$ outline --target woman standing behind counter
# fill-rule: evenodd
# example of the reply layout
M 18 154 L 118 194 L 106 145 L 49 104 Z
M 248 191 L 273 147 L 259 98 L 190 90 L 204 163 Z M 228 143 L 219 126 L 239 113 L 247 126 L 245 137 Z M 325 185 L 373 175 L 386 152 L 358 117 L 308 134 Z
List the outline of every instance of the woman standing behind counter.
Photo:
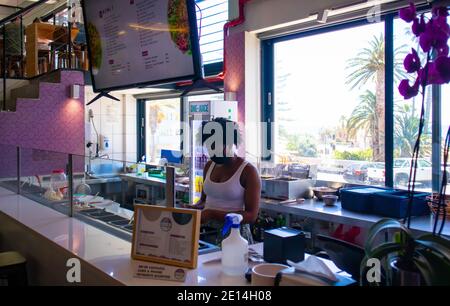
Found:
M 208 223 L 221 227 L 228 213 L 237 213 L 242 215 L 243 219 L 241 229 L 242 236 L 251 244 L 253 240 L 249 224 L 254 223 L 258 215 L 261 191 L 261 181 L 257 169 L 243 158 L 236 156 L 237 148 L 239 144 L 239 135 L 237 123 L 222 118 L 218 118 L 212 121 L 204 123 L 202 138 L 204 146 L 208 149 L 210 160 L 206 165 L 203 172 L 204 179 L 202 195 L 200 200 L 194 206 L 194 208 L 202 209 L 202 223 Z M 227 135 L 231 136 L 232 139 L 227 139 Z

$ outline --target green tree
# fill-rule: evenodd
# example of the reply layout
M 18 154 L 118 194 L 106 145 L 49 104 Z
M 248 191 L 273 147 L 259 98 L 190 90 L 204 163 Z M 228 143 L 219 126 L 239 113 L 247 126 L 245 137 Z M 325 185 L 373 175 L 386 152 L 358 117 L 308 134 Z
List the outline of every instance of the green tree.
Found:
M 395 117 L 394 134 L 394 145 L 396 149 L 396 157 L 405 157 L 410 158 L 413 152 L 415 143 L 418 136 L 419 124 L 419 117 L 415 113 L 413 109 L 410 105 L 406 104 L 397 109 Z M 431 138 L 430 134 L 424 133 L 421 140 L 421 144 L 420 157 L 426 157 L 431 155 Z
M 284 129 L 280 129 L 280 135 L 286 143 L 286 149 L 290 151 L 297 152 L 300 156 L 305 157 L 317 157 L 318 153 L 317 146 L 316 142 L 313 136 L 308 134 L 290 134 Z
M 347 77 L 346 84 L 351 85 L 351 89 L 360 88 L 370 82 L 375 82 L 376 112 L 376 120 L 373 128 L 372 139 L 374 154 L 374 161 L 384 161 L 385 125 L 385 112 L 384 108 L 385 102 L 385 45 L 384 34 L 382 33 L 378 36 L 374 36 L 370 42 L 368 47 L 361 50 L 356 56 L 348 61 L 347 69 L 351 71 Z M 394 78 L 399 79 L 403 78 L 405 74 L 402 68 L 402 61 L 397 59 L 398 55 L 404 52 L 404 45 L 394 50 L 395 58 L 394 63 Z
M 373 133 L 375 133 L 378 120 L 377 103 L 376 95 L 370 90 L 366 90 L 366 92 L 359 97 L 359 103 L 352 112 L 352 113 L 347 123 L 347 127 L 350 136 L 354 138 L 359 130 L 363 130 L 366 134 L 366 136 L 370 136 L 373 155 L 372 158 L 376 161 L 375 149 L 379 145 L 377 137 L 374 137 Z

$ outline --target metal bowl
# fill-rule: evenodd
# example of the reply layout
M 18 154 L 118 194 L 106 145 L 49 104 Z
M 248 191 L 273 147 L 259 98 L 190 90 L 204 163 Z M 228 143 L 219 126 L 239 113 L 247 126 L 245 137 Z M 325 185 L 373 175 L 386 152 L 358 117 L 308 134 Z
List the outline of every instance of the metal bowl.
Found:
M 315 196 L 318 200 L 322 201 L 324 195 L 337 195 L 337 189 L 332 188 L 328 187 L 316 187 L 311 189 L 313 190 Z
M 337 195 L 323 195 L 323 201 L 326 206 L 334 206 L 336 204 L 338 197 Z

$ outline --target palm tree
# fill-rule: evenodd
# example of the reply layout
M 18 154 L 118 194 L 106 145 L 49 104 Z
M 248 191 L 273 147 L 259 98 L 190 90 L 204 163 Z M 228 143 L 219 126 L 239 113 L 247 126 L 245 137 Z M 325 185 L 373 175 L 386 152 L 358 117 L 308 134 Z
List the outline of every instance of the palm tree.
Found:
M 375 93 L 367 89 L 364 94 L 360 95 L 360 103 L 356 106 L 347 122 L 347 127 L 349 136 L 355 138 L 358 131 L 362 130 L 366 132 L 366 136 L 370 136 L 371 142 L 371 147 L 374 149 L 379 147 L 379 138 L 374 136 L 374 134 L 378 133 L 377 128 L 378 117 L 377 106 L 377 99 Z M 375 149 L 372 154 L 375 161 Z
M 363 49 L 353 58 L 348 61 L 347 69 L 352 70 L 347 77 L 346 84 L 351 85 L 351 89 L 360 88 L 370 82 L 375 82 L 376 112 L 377 116 L 373 129 L 372 137 L 375 138 L 372 142 L 375 146 L 373 147 L 374 157 L 374 161 L 384 161 L 385 125 L 385 112 L 384 108 L 385 104 L 385 45 L 384 34 L 382 33 L 378 36 L 374 36 L 369 43 L 369 47 Z M 399 46 L 394 52 L 396 58 L 394 61 L 394 78 L 399 79 L 403 78 L 405 74 L 402 68 L 402 62 L 397 60 L 397 56 L 401 54 L 404 46 Z
M 394 146 L 397 150 L 398 157 L 411 157 L 413 153 L 415 143 L 418 136 L 419 124 L 419 117 L 412 112 L 412 107 L 409 105 L 403 105 L 402 107 L 398 107 L 395 118 L 394 133 Z M 421 148 L 420 155 L 421 157 L 430 156 L 431 152 L 431 135 L 423 133 L 421 140 Z

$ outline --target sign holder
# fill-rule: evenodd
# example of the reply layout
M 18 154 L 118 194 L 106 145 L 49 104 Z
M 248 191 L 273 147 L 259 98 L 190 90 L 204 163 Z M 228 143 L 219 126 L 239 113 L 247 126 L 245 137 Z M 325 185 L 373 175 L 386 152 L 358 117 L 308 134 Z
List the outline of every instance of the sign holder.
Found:
M 147 205 L 135 205 L 134 221 L 131 256 L 135 260 L 147 261 L 193 269 L 197 268 L 201 213 L 199 210 L 187 209 L 171 208 Z

